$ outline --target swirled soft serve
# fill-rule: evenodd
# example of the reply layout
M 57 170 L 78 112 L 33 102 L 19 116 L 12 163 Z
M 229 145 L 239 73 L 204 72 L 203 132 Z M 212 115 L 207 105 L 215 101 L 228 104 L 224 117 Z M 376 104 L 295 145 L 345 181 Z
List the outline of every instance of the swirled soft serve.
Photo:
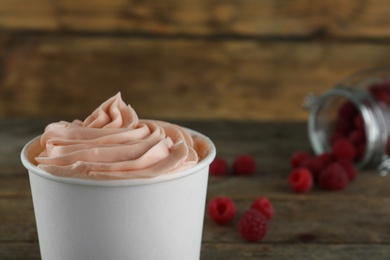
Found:
M 157 120 L 140 120 L 131 105 L 126 105 L 118 93 L 103 103 L 89 116 L 83 121 L 77 120 L 70 122 L 62 121 L 50 124 L 46 128 L 40 139 L 40 143 L 43 150 L 35 159 L 39 168 L 51 174 L 64 177 L 88 179 L 120 179 L 149 178 L 165 174 L 169 174 L 192 167 L 204 158 L 210 152 L 206 141 L 202 138 L 194 135 L 189 131 L 177 125 Z

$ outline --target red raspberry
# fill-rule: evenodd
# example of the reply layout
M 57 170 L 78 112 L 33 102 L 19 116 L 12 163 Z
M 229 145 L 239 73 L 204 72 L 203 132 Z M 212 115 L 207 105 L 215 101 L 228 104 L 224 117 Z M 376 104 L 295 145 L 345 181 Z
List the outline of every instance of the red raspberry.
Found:
M 361 114 L 357 114 L 359 115 L 355 116 L 354 121 L 354 126 L 358 129 L 364 129 L 365 126 L 363 118 Z
M 351 142 L 344 138 L 337 140 L 336 142 L 332 144 L 332 149 L 333 153 L 337 158 L 342 159 L 352 160 L 355 158 L 356 154 L 356 149 L 351 143 Z
M 344 170 L 347 176 L 349 181 L 353 181 L 357 176 L 357 172 L 356 169 L 351 161 L 345 160 L 339 160 L 338 162 L 340 165 Z
M 348 135 L 352 129 L 353 128 L 353 124 L 347 119 L 349 118 L 343 118 L 343 117 L 338 119 L 334 127 L 334 133 L 336 133 L 341 136 L 344 137 Z
M 217 176 L 223 176 L 227 175 L 228 171 L 228 163 L 223 159 L 219 157 L 216 157 L 210 165 L 210 171 L 209 169 L 210 175 Z
M 323 167 L 323 159 L 322 159 L 318 157 L 312 157 L 303 164 L 302 163 L 301 168 L 305 168 L 309 170 L 309 171 L 312 175 L 313 179 L 316 179 L 317 176 Z
M 319 178 L 319 184 L 320 188 L 327 190 L 335 191 L 342 190 L 348 185 L 348 177 L 345 171 L 340 165 L 339 163 L 332 163 L 329 165 L 320 173 Z
M 342 134 L 335 132 L 331 137 L 329 143 L 330 141 L 331 146 L 332 145 L 340 139 L 342 139 L 344 136 Z
M 338 113 L 340 117 L 345 118 L 354 118 L 354 117 L 358 112 L 358 111 L 355 105 L 350 101 L 346 101 L 345 103 L 340 106 Z
M 371 86 L 369 89 L 369 90 L 371 94 L 377 102 L 381 102 L 388 105 L 390 104 L 390 87 L 388 82 L 383 82 Z
M 313 177 L 310 171 L 304 168 L 300 168 L 293 171 L 291 173 L 288 178 L 288 182 L 292 190 L 298 193 L 303 193 L 308 191 L 312 188 L 313 184 Z
M 358 130 L 354 130 L 349 134 L 348 139 L 352 144 L 358 144 L 364 142 L 365 142 L 366 136 L 363 130 L 356 129 Z
M 263 240 L 267 232 L 268 224 L 267 218 L 261 213 L 257 210 L 255 209 L 251 209 L 243 213 L 238 223 L 238 230 L 241 236 L 245 239 L 249 241 L 259 241 Z
M 327 166 L 329 164 L 335 160 L 334 155 L 331 153 L 324 153 L 318 156 L 318 159 L 321 163 L 321 168 L 323 168 Z
M 272 219 L 272 218 L 274 214 L 274 209 L 272 204 L 267 197 L 259 197 L 252 203 L 251 208 L 252 209 L 256 209 L 260 211 L 268 220 Z
M 304 151 L 297 151 L 292 155 L 290 159 L 290 163 L 293 168 L 297 168 L 301 166 L 304 162 L 311 158 L 311 155 L 308 153 Z
M 207 206 L 207 211 L 211 219 L 216 223 L 220 225 L 225 225 L 229 223 L 229 222 L 233 220 L 236 214 L 236 207 L 234 202 L 229 198 L 225 196 L 219 196 L 221 197 L 212 198 L 214 199 L 210 200 Z
M 233 172 L 238 175 L 246 176 L 250 176 L 254 174 L 256 170 L 256 163 L 254 157 L 253 157 L 249 155 L 239 155 L 235 160 L 233 164 Z

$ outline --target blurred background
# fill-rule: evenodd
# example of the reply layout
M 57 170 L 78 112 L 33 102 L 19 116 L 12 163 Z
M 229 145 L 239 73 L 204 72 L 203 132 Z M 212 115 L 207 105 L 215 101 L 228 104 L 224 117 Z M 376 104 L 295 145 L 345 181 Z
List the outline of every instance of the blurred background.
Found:
M 0 117 L 55 117 L 83 119 L 105 100 L 121 90 L 124 101 L 133 106 L 141 118 L 214 120 L 214 119 L 275 121 L 282 120 L 306 120 L 307 112 L 302 109 L 303 101 L 308 92 L 321 93 L 348 75 L 361 69 L 387 65 L 390 57 L 390 4 L 388 0 L 332 0 L 322 1 L 300 0 L 74 0 L 0 0 Z

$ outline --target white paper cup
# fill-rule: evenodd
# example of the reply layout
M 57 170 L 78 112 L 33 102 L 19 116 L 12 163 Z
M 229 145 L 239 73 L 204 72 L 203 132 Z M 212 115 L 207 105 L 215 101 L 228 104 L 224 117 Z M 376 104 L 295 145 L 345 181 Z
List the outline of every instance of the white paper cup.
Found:
M 172 260 L 199 259 L 205 206 L 209 166 L 216 154 L 215 146 L 208 138 L 192 130 L 191 133 L 204 138 L 208 143 L 210 151 L 206 158 L 193 167 L 184 171 L 148 179 L 138 179 L 103 181 L 56 177 L 36 167 L 34 158 L 38 155 L 41 150 L 38 137 L 29 142 L 23 149 L 21 155 L 22 164 L 28 169 L 38 233 L 41 256 L 43 260 L 104 260 L 135 259 Z

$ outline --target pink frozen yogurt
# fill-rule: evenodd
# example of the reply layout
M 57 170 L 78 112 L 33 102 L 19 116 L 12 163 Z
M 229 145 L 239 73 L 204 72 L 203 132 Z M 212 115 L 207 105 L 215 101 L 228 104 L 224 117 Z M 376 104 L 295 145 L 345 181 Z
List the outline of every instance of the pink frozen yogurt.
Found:
M 195 165 L 208 154 L 209 148 L 205 140 L 192 134 L 185 129 L 175 124 L 154 120 L 139 120 L 137 114 L 131 106 L 124 103 L 119 93 L 106 101 L 83 121 L 77 120 L 70 122 L 62 121 L 50 124 L 46 128 L 40 140 L 43 151 L 35 159 L 39 168 L 51 174 L 64 177 L 88 179 L 101 179 L 105 180 L 114 179 L 150 178 L 164 174 L 168 174 L 187 169 Z

